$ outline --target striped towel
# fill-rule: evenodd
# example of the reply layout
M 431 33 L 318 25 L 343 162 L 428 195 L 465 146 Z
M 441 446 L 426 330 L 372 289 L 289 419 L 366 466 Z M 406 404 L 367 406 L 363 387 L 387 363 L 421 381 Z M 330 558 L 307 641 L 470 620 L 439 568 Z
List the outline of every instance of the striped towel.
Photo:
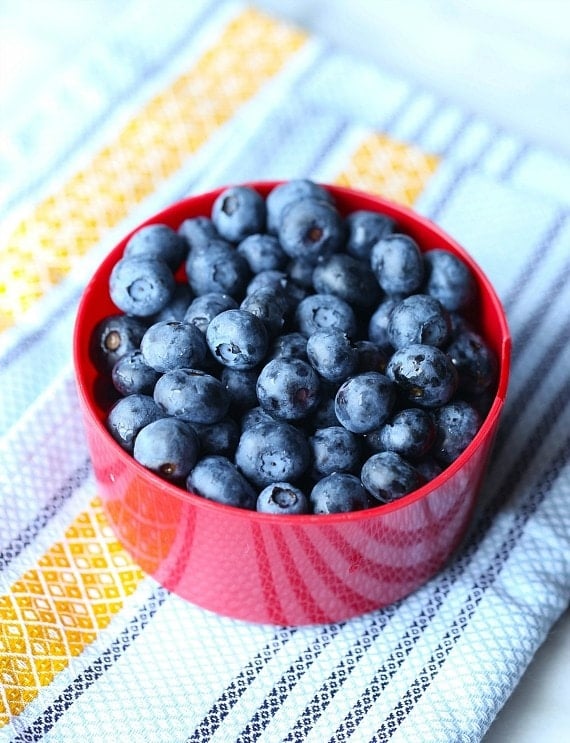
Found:
M 407 82 L 368 65 L 248 6 L 211 0 L 161 0 L 161 14 L 170 22 L 157 24 L 153 3 L 127 3 L 73 60 L 65 74 L 49 80 L 40 96 L 5 127 L 0 155 L 0 212 L 3 224 L 0 252 L 0 562 L 0 741 L 346 741 L 479 741 L 508 697 L 549 630 L 567 606 L 570 593 L 570 409 L 570 295 L 570 162 L 526 143 Z M 286 628 L 255 625 L 213 615 L 167 592 L 135 564 L 113 535 L 99 501 L 78 410 L 71 359 L 71 336 L 78 298 L 92 270 L 115 242 L 136 224 L 180 197 L 230 182 L 305 177 L 357 187 L 403 202 L 436 221 L 468 249 L 491 278 L 506 307 L 513 339 L 512 380 L 504 416 L 473 530 L 451 565 L 419 590 L 395 605 L 340 624 Z

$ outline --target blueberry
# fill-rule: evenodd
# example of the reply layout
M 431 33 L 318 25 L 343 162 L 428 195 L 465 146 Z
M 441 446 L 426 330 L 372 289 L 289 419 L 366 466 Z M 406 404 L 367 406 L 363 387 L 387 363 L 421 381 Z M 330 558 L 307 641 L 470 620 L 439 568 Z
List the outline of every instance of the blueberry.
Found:
M 369 340 L 360 340 L 355 343 L 357 354 L 357 365 L 356 369 L 357 373 L 372 371 L 376 371 L 384 373 L 391 353 L 376 343 Z
M 183 321 L 188 308 L 194 297 L 191 289 L 189 285 L 185 283 L 177 283 L 175 287 L 174 292 L 169 302 L 157 313 L 147 319 L 151 324 L 162 321 Z
M 362 261 L 369 262 L 372 248 L 376 243 L 394 231 L 395 225 L 394 220 L 386 215 L 368 210 L 358 210 L 353 212 L 346 217 L 347 235 L 346 250 L 348 254 Z
M 343 426 L 354 433 L 363 434 L 380 427 L 388 418 L 392 410 L 395 400 L 395 387 L 388 377 L 378 372 L 366 372 L 347 379 L 340 387 L 335 397 L 335 410 L 337 418 Z
M 240 433 L 240 429 L 236 421 L 232 418 L 227 417 L 215 423 L 207 424 L 193 422 L 191 425 L 197 435 L 201 451 L 203 455 L 212 454 L 233 458 L 239 439 Z
M 175 321 L 161 321 L 150 326 L 145 333 L 141 341 L 140 347 L 145 363 L 160 373 L 179 368 L 191 368 L 200 367 L 206 357 L 207 349 L 205 338 L 202 332 L 194 325 L 188 323 Z
M 318 375 L 311 365 L 299 359 L 288 359 L 280 358 L 269 361 L 262 369 L 257 380 L 256 391 L 259 402 L 263 409 L 279 420 L 298 420 L 306 417 L 315 409 L 319 401 L 319 394 L 320 384 Z
M 311 364 L 323 378 L 333 381 L 341 381 L 354 372 L 358 362 L 358 354 L 356 348 L 345 333 L 336 329 L 327 329 L 317 331 L 310 336 L 307 341 L 307 355 Z
M 346 302 L 336 296 L 316 293 L 308 296 L 301 301 L 297 307 L 295 314 L 295 319 L 298 331 L 308 337 L 318 330 L 336 328 L 345 333 L 350 337 L 355 337 L 357 330 L 357 321 L 353 308 Z
M 307 497 L 301 490 L 290 483 L 286 482 L 276 482 L 265 487 L 260 493 L 257 499 L 256 510 L 262 513 L 285 515 L 305 514 L 309 511 L 309 507 Z
M 140 430 L 135 440 L 133 454 L 136 461 L 165 479 L 171 481 L 179 480 L 186 477 L 198 459 L 199 447 L 198 439 L 192 427 L 184 421 L 171 417 L 167 417 L 153 421 Z
M 242 416 L 240 420 L 240 428 L 242 433 L 247 429 L 253 427 L 259 423 L 264 422 L 275 422 L 275 419 L 260 406 L 258 405 L 246 411 Z
M 276 337 L 283 327 L 285 322 L 285 317 L 288 307 L 288 303 L 284 293 L 276 293 L 272 290 L 268 288 L 262 288 L 248 294 L 242 302 L 240 308 L 249 312 L 261 319 L 266 329 L 269 338 Z
M 473 331 L 466 330 L 458 334 L 446 350 L 458 372 L 459 388 L 465 394 L 477 396 L 486 391 L 495 382 L 497 365 L 495 355 L 482 337 Z
M 335 408 L 335 399 L 336 389 L 334 394 L 329 394 L 322 391 L 323 384 L 321 387 L 321 398 L 319 403 L 309 418 L 307 422 L 314 430 L 323 428 L 339 426 L 339 421 L 336 415 Z
M 310 501 L 313 513 L 318 514 L 344 513 L 366 509 L 369 504 L 368 495 L 359 478 L 349 473 L 333 473 L 318 481 L 314 486 L 310 494 Z
M 206 331 L 206 340 L 212 354 L 217 361 L 225 366 L 241 369 L 250 369 L 259 364 L 266 354 L 268 347 L 268 335 L 263 321 L 248 311 L 241 309 L 230 309 L 219 314 L 211 320 Z
M 137 349 L 127 353 L 116 362 L 112 370 L 111 375 L 112 382 L 116 390 L 124 396 L 139 393 L 139 394 L 152 395 L 155 384 L 161 374 L 145 363 L 141 350 Z
M 238 308 L 238 303 L 234 298 L 227 294 L 216 292 L 209 292 L 193 299 L 184 316 L 183 321 L 195 325 L 204 335 L 209 324 L 214 317 L 226 310 Z
M 434 408 L 449 402 L 457 389 L 457 372 L 449 356 L 438 348 L 421 344 L 413 344 L 395 352 L 388 363 L 386 371 L 387 376 L 395 382 L 403 395 L 408 401 L 430 408 Z
M 285 272 L 274 270 L 267 270 L 256 274 L 247 286 L 246 293 L 248 295 L 255 293 L 261 289 L 273 291 L 275 295 L 286 300 L 288 313 L 294 311 L 300 301 L 308 295 L 308 290 L 297 284 L 289 278 Z
M 305 256 L 301 256 L 290 260 L 286 268 L 289 277 L 293 282 L 310 291 L 313 291 L 313 272 L 319 260 L 310 259 Z
M 309 439 L 312 456 L 312 471 L 316 476 L 321 477 L 337 472 L 348 472 L 356 474 L 359 469 L 361 454 L 361 442 L 360 437 L 341 426 L 337 425 L 318 429 Z
M 255 274 L 265 270 L 283 270 L 287 267 L 288 257 L 282 248 L 276 236 L 265 234 L 252 234 L 241 241 L 237 247 L 237 252 L 244 257 L 247 261 L 251 271 Z
M 310 461 L 309 445 L 303 433 L 288 423 L 276 421 L 262 421 L 243 430 L 235 455 L 235 462 L 240 471 L 256 486 L 264 487 L 274 482 L 297 482 L 308 468 Z
M 111 298 L 115 305 L 126 314 L 138 317 L 149 317 L 163 309 L 172 298 L 175 288 L 175 281 L 173 273 L 166 263 L 160 260 L 149 258 L 123 258 L 116 263 L 112 270 L 109 281 L 109 290 Z
M 308 362 L 307 349 L 307 338 L 299 332 L 292 332 L 280 335 L 274 339 L 269 351 L 269 359 L 280 358 L 287 358 L 285 359 L 297 358 Z
M 141 227 L 129 238 L 124 251 L 124 257 L 142 257 L 163 260 L 174 272 L 179 267 L 185 258 L 188 250 L 188 246 L 186 240 L 170 227 L 164 224 L 152 224 Z
M 211 375 L 196 369 L 176 369 L 163 374 L 156 383 L 154 390 L 154 398 L 158 406 L 168 415 L 183 419 L 191 423 L 216 423 L 222 420 L 228 413 L 230 399 L 226 389 L 220 381 Z
M 110 372 L 118 360 L 126 354 L 139 348 L 140 342 L 147 328 L 141 320 L 125 315 L 110 315 L 99 321 L 92 332 L 90 340 L 89 354 L 94 365 L 102 373 Z
M 361 480 L 364 487 L 374 498 L 382 503 L 389 503 L 415 490 L 424 484 L 424 478 L 417 470 L 396 452 L 386 451 L 372 455 L 364 464 L 361 471 Z
M 251 485 L 228 458 L 218 455 L 210 455 L 199 460 L 188 476 L 186 482 L 186 489 L 193 493 L 225 505 L 254 510 L 258 495 Z
M 407 408 L 393 415 L 379 430 L 378 434 L 382 450 L 394 451 L 405 458 L 416 459 L 420 458 L 428 452 L 435 440 L 436 430 L 433 418 L 427 411 L 417 408 Z
M 388 330 L 390 320 L 392 312 L 399 302 L 395 299 L 388 298 L 381 302 L 371 316 L 369 320 L 368 329 L 368 336 L 369 340 L 375 343 L 382 348 L 392 348 L 390 341 Z
M 323 186 L 307 179 L 293 179 L 275 186 L 268 195 L 266 199 L 267 217 L 267 231 L 272 234 L 277 234 L 279 229 L 282 214 L 284 209 L 290 204 L 301 199 L 310 198 L 316 199 L 334 204 L 334 198 Z
M 440 463 L 447 465 L 454 461 L 470 443 L 481 426 L 481 418 L 477 410 L 471 405 L 464 401 L 456 401 L 443 406 L 433 412 L 437 431 L 435 443 L 433 447 L 433 455 Z
M 439 249 L 426 252 L 424 256 L 425 272 L 425 283 L 423 291 L 439 300 L 448 311 L 463 310 L 471 304 L 476 294 L 476 287 L 474 279 L 468 266 L 459 258 L 448 251 Z
M 372 269 L 382 289 L 389 295 L 409 295 L 419 290 L 424 276 L 424 264 L 423 257 L 416 242 L 408 235 L 394 233 L 381 239 L 372 248 L 370 261 Z
M 254 407 L 258 405 L 258 401 L 256 391 L 256 386 L 258 374 L 258 369 L 237 369 L 233 367 L 224 367 L 221 374 L 220 379 L 222 383 L 228 392 L 230 399 L 230 404 L 233 412 L 238 413 Z
M 251 274 L 247 261 L 226 241 L 219 239 L 210 241 L 206 247 L 190 250 L 186 263 L 186 272 L 189 283 L 194 293 L 198 296 L 213 292 L 221 294 L 228 294 L 236 299 L 243 296 Z
M 391 344 L 396 350 L 412 344 L 424 344 L 440 347 L 444 346 L 448 339 L 450 334 L 451 325 L 448 313 L 438 300 L 428 295 L 414 294 L 402 300 L 393 308 L 388 325 L 388 336 Z
M 184 220 L 178 228 L 178 234 L 185 239 L 187 246 L 187 250 L 192 250 L 198 248 L 205 248 L 213 240 L 221 238 L 211 219 L 204 216 L 199 216 Z
M 337 253 L 322 261 L 315 267 L 313 274 L 313 284 L 316 292 L 324 294 L 331 294 L 340 298 L 357 307 L 370 307 L 379 303 L 382 293 L 375 276 L 369 265 L 351 256 L 341 253 Z
M 263 232 L 265 228 L 266 218 L 266 212 L 265 199 L 254 189 L 247 186 L 234 186 L 224 190 L 216 199 L 212 208 L 212 220 L 218 232 L 225 238 L 233 242 L 239 242 L 250 235 Z
M 107 429 L 116 442 L 124 449 L 132 454 L 136 436 L 143 427 L 160 418 L 164 417 L 164 413 L 151 397 L 143 394 L 132 394 L 117 401 L 109 412 L 106 421 Z
M 427 455 L 422 458 L 414 462 L 415 469 L 422 475 L 426 482 L 430 482 L 443 472 L 444 467 L 439 463 L 431 455 Z
M 288 205 L 283 211 L 278 233 L 279 242 L 286 254 L 292 258 L 307 257 L 314 260 L 324 258 L 340 250 L 343 242 L 343 221 L 337 209 L 327 201 L 322 201 L 308 198 L 296 201 Z

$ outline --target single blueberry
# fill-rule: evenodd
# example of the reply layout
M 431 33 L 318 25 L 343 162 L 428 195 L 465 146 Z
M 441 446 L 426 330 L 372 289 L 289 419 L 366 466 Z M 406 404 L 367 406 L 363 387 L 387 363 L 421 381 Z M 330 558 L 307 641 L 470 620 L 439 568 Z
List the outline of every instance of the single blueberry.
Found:
M 223 365 L 239 369 L 249 369 L 254 367 L 262 361 L 268 349 L 268 335 L 263 321 L 258 317 L 243 309 L 229 309 L 215 316 L 207 327 L 206 334 L 206 339 L 209 349 L 216 360 Z
M 255 486 L 264 487 L 274 482 L 297 482 L 308 468 L 310 461 L 309 443 L 303 433 L 288 423 L 277 421 L 263 421 L 243 429 L 235 456 L 235 461 L 238 468 Z
M 164 413 L 151 397 L 143 394 L 132 394 L 118 400 L 109 411 L 106 421 L 107 429 L 116 442 L 124 449 L 132 454 L 136 436 L 143 427 L 160 418 L 164 417 Z
M 186 487 L 188 491 L 221 504 L 252 510 L 256 508 L 257 494 L 253 487 L 228 458 L 218 455 L 210 455 L 199 460 L 188 476 L 186 482 Z
M 196 248 L 205 248 L 213 240 L 220 239 L 221 237 L 210 218 L 202 216 L 185 219 L 178 228 L 178 233 L 187 243 L 187 250 L 192 250 Z
M 252 427 L 262 422 L 275 422 L 275 419 L 259 405 L 258 405 L 244 412 L 240 420 L 240 429 L 242 433 L 247 429 Z
M 464 401 L 456 401 L 443 406 L 433 412 L 437 431 L 436 438 L 432 451 L 433 455 L 440 463 L 447 465 L 454 461 L 465 449 L 470 444 L 481 425 L 481 417 L 475 407 Z
M 184 316 L 183 321 L 195 325 L 204 335 L 208 326 L 212 319 L 223 311 L 231 309 L 237 309 L 239 305 L 235 299 L 227 294 L 216 292 L 209 292 L 193 299 Z
M 284 270 L 288 262 L 288 257 L 282 248 L 276 236 L 265 234 L 252 234 L 241 241 L 237 247 L 237 252 L 244 257 L 247 261 L 251 271 L 255 274 L 265 270 Z
M 218 232 L 226 239 L 233 242 L 239 242 L 252 234 L 265 232 L 266 212 L 265 200 L 253 187 L 237 185 L 226 189 L 218 196 L 213 204 L 211 218 Z
M 256 391 L 256 386 L 258 374 L 258 368 L 246 369 L 237 369 L 233 367 L 223 367 L 220 378 L 230 397 L 230 404 L 233 413 L 239 414 L 246 410 L 258 406 L 258 401 Z
M 405 398 L 409 401 L 428 408 L 434 408 L 449 402 L 457 389 L 457 372 L 449 356 L 437 347 L 420 344 L 412 344 L 395 352 L 389 361 L 386 370 L 387 376 L 394 381 Z
M 282 420 L 298 420 L 304 418 L 314 410 L 319 402 L 320 384 L 318 375 L 311 365 L 299 359 L 292 359 L 278 358 L 270 361 L 262 368 L 259 374 L 256 387 L 257 397 L 262 408 L 276 418 Z
M 395 387 L 388 377 L 378 372 L 366 372 L 354 376 L 348 379 L 340 386 L 335 399 L 335 410 L 337 418 L 343 426 L 354 433 L 363 434 L 380 427 L 388 419 L 395 402 Z
M 369 340 L 360 340 L 355 343 L 357 354 L 357 365 L 356 369 L 357 373 L 372 371 L 385 372 L 388 360 L 391 355 L 387 350 L 376 343 Z
M 378 432 L 382 450 L 394 451 L 405 458 L 409 458 L 414 460 L 422 457 L 429 451 L 435 440 L 436 430 L 433 418 L 427 411 L 417 408 L 408 408 L 398 412 L 387 421 Z
M 116 362 L 112 370 L 111 375 L 112 382 L 116 390 L 124 396 L 138 393 L 152 396 L 154 387 L 156 382 L 161 374 L 145 363 L 141 350 L 137 349 L 127 353 Z
M 357 307 L 367 308 L 379 303 L 382 293 L 375 276 L 369 265 L 355 258 L 344 253 L 337 253 L 318 263 L 313 272 L 313 283 L 315 291 L 322 294 L 331 294 L 340 298 Z
M 276 358 L 287 358 L 285 359 L 297 358 L 308 362 L 307 351 L 307 339 L 303 334 L 296 332 L 291 332 L 277 336 L 271 345 L 269 352 L 269 360 Z
M 150 317 L 164 308 L 170 302 L 175 290 L 175 280 L 172 271 L 164 261 L 151 258 L 137 257 L 131 258 L 127 257 L 118 261 L 113 268 L 109 280 L 109 291 L 111 299 L 118 308 L 127 314 L 139 317 Z
M 90 358 L 97 370 L 103 373 L 109 373 L 120 358 L 130 352 L 138 349 L 147 327 L 141 320 L 127 315 L 111 315 L 105 317 L 98 322 L 91 334 L 89 350 Z
M 221 239 L 210 241 L 206 247 L 193 249 L 189 253 L 186 262 L 186 273 L 189 284 L 196 296 L 212 293 L 227 294 L 237 299 L 243 297 L 246 287 L 251 275 L 248 263 L 235 249 L 231 244 Z
M 286 254 L 292 258 L 305 257 L 312 259 L 322 259 L 340 250 L 343 242 L 343 220 L 336 208 L 327 201 L 323 201 L 307 198 L 290 203 L 283 211 L 278 233 L 279 242 Z
M 313 276 L 314 270 L 318 262 L 318 259 L 310 259 L 304 255 L 290 260 L 286 267 L 289 278 L 295 283 L 312 292 L 313 288 Z
M 255 275 L 249 283 L 246 289 L 246 295 L 250 295 L 262 289 L 272 291 L 277 296 L 284 299 L 287 305 L 287 313 L 293 312 L 301 300 L 305 298 L 308 294 L 308 290 L 290 279 L 286 272 L 275 270 L 264 270 Z
M 163 374 L 156 383 L 154 390 L 154 400 L 165 414 L 186 420 L 191 423 L 216 423 L 222 420 L 228 413 L 230 401 L 229 394 L 223 385 L 218 379 L 207 373 L 196 369 L 176 369 Z
M 196 326 L 185 322 L 173 321 L 161 321 L 150 326 L 146 331 L 141 341 L 140 347 L 145 363 L 160 373 L 179 368 L 196 368 L 201 366 L 207 354 L 207 347 L 204 335 Z
M 371 316 L 369 320 L 368 329 L 368 339 L 376 344 L 381 348 L 392 348 L 390 341 L 388 330 L 390 320 L 392 312 L 399 302 L 395 299 L 388 298 L 381 302 Z
M 446 350 L 458 372 L 459 388 L 464 394 L 477 396 L 486 391 L 495 382 L 497 369 L 496 357 L 484 339 L 477 332 L 466 330 L 458 334 Z
M 171 417 L 167 417 L 153 421 L 140 430 L 134 441 L 133 455 L 135 460 L 164 479 L 171 481 L 176 481 L 186 477 L 198 459 L 199 449 L 199 443 L 196 433 L 190 425 L 184 421 Z
M 286 482 L 276 482 L 265 487 L 260 493 L 257 499 L 256 510 L 262 513 L 285 515 L 295 515 L 308 513 L 309 509 L 308 500 L 306 496 L 301 490 L 290 483 Z
M 297 307 L 295 314 L 295 320 L 298 331 L 308 337 L 318 330 L 334 328 L 342 331 L 350 337 L 355 337 L 357 330 L 357 320 L 353 308 L 345 301 L 335 296 L 317 293 L 308 296 L 301 301 Z
M 346 513 L 366 509 L 369 505 L 368 495 L 359 478 L 349 473 L 336 472 L 324 477 L 316 483 L 311 492 L 309 498 L 313 513 L 320 514 Z
M 347 227 L 347 235 L 346 250 L 348 254 L 362 261 L 369 263 L 372 247 L 380 240 L 393 232 L 395 228 L 395 221 L 386 215 L 368 210 L 356 210 L 348 215 L 345 220 Z
M 444 467 L 439 463 L 431 455 L 427 455 L 414 462 L 414 466 L 419 473 L 423 476 L 426 482 L 430 482 L 438 476 L 443 471 Z
M 342 381 L 356 370 L 358 359 L 357 349 L 348 336 L 343 331 L 336 329 L 317 330 L 307 339 L 307 355 L 311 364 L 323 379 L 334 381 Z
M 364 487 L 374 498 L 382 503 L 388 503 L 400 498 L 422 486 L 425 482 L 423 476 L 416 469 L 397 453 L 392 451 L 385 451 L 372 455 L 364 464 L 361 471 L 361 480 Z
M 347 472 L 356 474 L 359 470 L 361 455 L 361 441 L 360 437 L 341 426 L 337 425 L 318 429 L 309 438 L 312 456 L 312 471 L 318 478 L 337 472 Z
M 261 288 L 253 292 L 248 293 L 242 302 L 240 308 L 249 312 L 261 319 L 266 329 L 269 339 L 277 336 L 283 328 L 288 307 L 288 302 L 284 293 L 276 293 L 272 290 L 268 288 Z
M 162 260 L 175 272 L 185 258 L 188 250 L 187 242 L 172 228 L 165 224 L 151 224 L 139 228 L 129 239 L 125 247 L 123 257 L 142 257 Z
M 424 263 L 422 254 L 417 244 L 410 236 L 398 233 L 394 233 L 383 238 L 374 245 L 371 251 L 370 264 L 380 286 L 389 295 L 409 295 L 419 290 L 424 276 Z
M 313 181 L 306 179 L 292 179 L 274 187 L 270 192 L 266 199 L 267 217 L 267 231 L 275 236 L 278 232 L 283 211 L 288 205 L 301 199 L 310 198 L 316 199 L 334 204 L 334 198 L 330 192 L 323 186 Z
M 323 386 L 321 383 L 321 398 L 319 403 L 313 412 L 308 418 L 307 423 L 315 431 L 322 428 L 333 427 L 339 426 L 339 421 L 336 415 L 335 408 L 335 399 L 336 389 L 333 394 L 322 391 Z
M 459 258 L 447 250 L 436 249 L 424 253 L 425 277 L 424 292 L 438 299 L 445 308 L 450 311 L 462 310 L 469 306 L 475 298 L 476 292 L 476 286 L 474 278 L 468 266 Z
M 388 336 L 391 344 L 396 350 L 412 344 L 423 344 L 441 347 L 445 345 L 449 338 L 451 327 L 449 314 L 437 299 L 428 295 L 420 294 L 414 294 L 402 300 L 393 308 L 388 325 Z
M 196 433 L 199 441 L 200 449 L 203 455 L 212 454 L 224 456 L 232 460 L 239 440 L 240 430 L 238 423 L 232 418 L 227 417 L 215 423 L 207 424 L 194 422 L 190 424 Z

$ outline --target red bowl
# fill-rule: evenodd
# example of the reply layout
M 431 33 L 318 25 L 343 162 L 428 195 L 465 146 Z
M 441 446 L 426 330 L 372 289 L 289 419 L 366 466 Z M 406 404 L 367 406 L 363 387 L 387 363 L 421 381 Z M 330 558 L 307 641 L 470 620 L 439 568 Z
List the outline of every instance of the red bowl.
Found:
M 163 481 L 135 461 L 111 438 L 104 425 L 106 409 L 103 381 L 89 358 L 89 337 L 98 320 L 118 311 L 109 298 L 108 279 L 113 266 L 121 257 L 128 235 L 110 252 L 89 282 L 79 305 L 74 335 L 74 360 L 81 407 L 94 470 L 108 518 L 122 544 L 140 566 L 166 588 L 193 603 L 220 614 L 251 621 L 284 625 L 310 624 L 339 621 L 385 606 L 413 592 L 441 569 L 467 532 L 490 454 L 506 394 L 509 372 L 511 343 L 504 311 L 490 282 L 472 258 L 437 226 L 410 210 L 378 197 L 336 186 L 327 186 L 335 197 L 340 211 L 345 214 L 360 209 L 378 210 L 394 218 L 401 229 L 415 239 L 423 251 L 442 247 L 459 256 L 471 269 L 480 290 L 476 316 L 470 318 L 494 351 L 500 363 L 497 390 L 490 412 L 471 444 L 442 474 L 418 490 L 390 504 L 347 514 L 282 516 L 259 513 L 218 504 Z M 209 214 L 219 190 L 184 199 L 151 218 L 145 224 L 161 222 L 176 229 L 185 218 Z M 251 183 L 263 195 L 267 195 L 276 182 Z

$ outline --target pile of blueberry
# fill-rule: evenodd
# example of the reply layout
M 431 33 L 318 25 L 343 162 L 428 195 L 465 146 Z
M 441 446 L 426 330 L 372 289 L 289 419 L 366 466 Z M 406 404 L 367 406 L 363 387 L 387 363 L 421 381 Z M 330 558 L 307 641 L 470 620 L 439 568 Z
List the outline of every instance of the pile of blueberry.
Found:
M 425 252 L 385 214 L 361 209 L 343 217 L 327 188 L 312 181 L 300 179 L 279 184 L 265 198 L 246 184 L 227 188 L 217 197 L 210 215 L 186 219 L 176 231 L 163 223 L 142 227 L 132 235 L 110 277 L 109 293 L 119 312 L 100 321 L 91 337 L 91 359 L 118 395 L 105 420 L 110 434 L 136 460 L 161 477 L 202 496 L 224 504 L 270 513 L 335 513 L 369 508 L 400 498 L 436 476 L 464 450 L 478 430 L 492 400 L 496 379 L 496 359 L 485 341 L 466 318 L 476 302 L 476 284 L 468 267 L 452 253 L 438 248 Z

